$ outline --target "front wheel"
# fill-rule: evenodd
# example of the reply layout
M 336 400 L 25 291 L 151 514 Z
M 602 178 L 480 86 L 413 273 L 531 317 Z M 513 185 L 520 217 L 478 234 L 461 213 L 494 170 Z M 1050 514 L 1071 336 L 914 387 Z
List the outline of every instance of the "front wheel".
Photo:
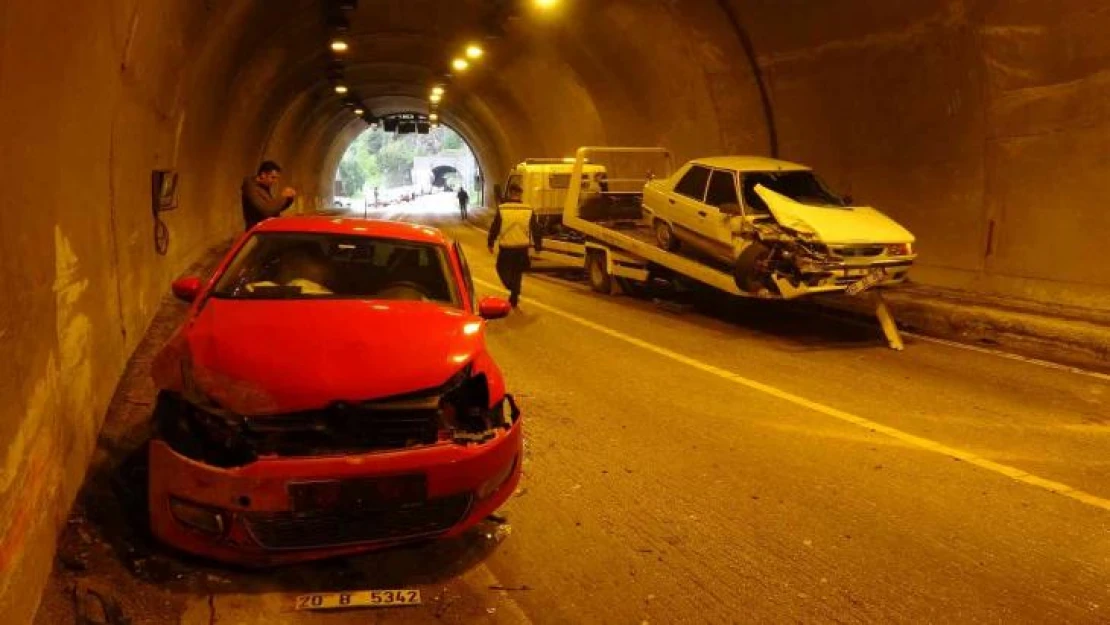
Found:
M 760 242 L 754 242 L 742 251 L 736 261 L 734 268 L 734 279 L 737 286 L 740 290 L 749 293 L 757 293 L 763 288 L 768 288 L 773 291 L 773 283 L 769 279 L 771 273 L 770 262 L 772 254 L 772 250 Z
M 667 251 L 674 251 L 678 249 L 679 244 L 672 227 L 665 221 L 657 219 L 654 224 L 655 236 L 659 247 Z

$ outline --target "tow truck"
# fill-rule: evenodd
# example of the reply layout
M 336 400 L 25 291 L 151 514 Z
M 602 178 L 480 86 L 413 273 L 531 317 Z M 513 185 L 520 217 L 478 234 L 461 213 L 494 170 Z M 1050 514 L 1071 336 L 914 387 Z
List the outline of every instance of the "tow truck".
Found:
M 851 293 L 855 297 L 870 296 L 874 312 L 890 348 L 901 352 L 904 344 L 881 289 L 851 288 L 842 284 L 801 285 L 777 273 L 767 276 L 773 284 L 757 292 L 741 289 L 731 271 L 709 259 L 681 251 L 669 251 L 660 247 L 642 206 L 643 186 L 657 175 L 668 176 L 674 171 L 673 159 L 668 149 L 655 147 L 582 147 L 577 150 L 569 178 L 583 183 L 567 185 L 560 227 L 544 236 L 543 251 L 539 258 L 559 266 L 584 270 L 591 288 L 600 293 L 628 292 L 657 278 L 695 281 L 736 297 L 765 299 L 792 300 L 823 293 Z M 599 189 L 590 174 L 605 161 L 613 161 L 606 168 L 604 186 Z M 630 163 L 650 163 L 643 176 L 627 177 L 624 173 Z

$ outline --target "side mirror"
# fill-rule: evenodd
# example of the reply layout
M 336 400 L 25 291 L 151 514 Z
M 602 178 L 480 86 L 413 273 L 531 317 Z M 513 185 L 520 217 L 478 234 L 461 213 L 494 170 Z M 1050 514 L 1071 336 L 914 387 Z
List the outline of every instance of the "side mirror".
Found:
M 486 297 L 481 300 L 479 304 L 479 314 L 482 318 L 490 321 L 505 318 L 511 313 L 511 304 L 507 301 L 501 298 L 495 297 Z
M 172 283 L 172 291 L 175 297 L 187 303 L 192 303 L 199 294 L 202 288 L 202 283 L 200 278 L 195 276 L 182 278 L 177 280 Z

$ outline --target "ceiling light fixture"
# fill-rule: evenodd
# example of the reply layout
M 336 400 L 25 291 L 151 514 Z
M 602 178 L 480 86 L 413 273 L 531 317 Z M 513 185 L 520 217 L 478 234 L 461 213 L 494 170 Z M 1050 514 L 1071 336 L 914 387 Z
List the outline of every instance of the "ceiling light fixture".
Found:
M 330 42 L 330 47 L 332 51 L 339 53 L 347 52 L 349 49 L 349 44 L 345 41 L 341 39 L 335 39 Z
M 445 89 L 441 86 L 434 86 L 431 92 L 432 94 L 433 95 L 441 96 L 445 93 Z
M 356 108 L 355 110 L 354 108 L 354 114 L 361 117 L 365 112 L 364 109 L 360 108 Z
M 466 49 L 466 55 L 469 59 L 476 60 L 482 58 L 484 54 L 484 50 L 476 44 L 470 44 Z
M 455 58 L 452 63 L 452 67 L 457 71 L 466 71 L 470 66 L 469 62 L 463 58 Z
M 442 99 L 442 95 L 437 94 L 433 93 L 429 98 L 429 100 L 433 103 L 439 103 Z
M 345 85 L 339 84 L 340 85 L 336 85 L 334 89 L 336 94 L 345 94 L 350 90 Z

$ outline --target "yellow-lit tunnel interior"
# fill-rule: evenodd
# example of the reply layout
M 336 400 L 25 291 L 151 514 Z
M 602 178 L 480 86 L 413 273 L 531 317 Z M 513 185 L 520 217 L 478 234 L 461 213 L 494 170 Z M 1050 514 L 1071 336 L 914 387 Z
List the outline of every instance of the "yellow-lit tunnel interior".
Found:
M 914 278 L 921 283 L 1088 308 L 1110 309 L 1110 273 L 1100 261 L 1110 227 L 1110 13 L 1102 1 L 1006 2 L 987 0 L 563 0 L 548 8 L 524 0 L 163 0 L 75 0 L 59 3 L 0 0 L 0 289 L 0 523 L 0 614 L 27 614 L 48 571 L 55 533 L 87 467 L 113 389 L 173 279 L 213 246 L 242 231 L 238 185 L 265 157 L 284 166 L 284 181 L 301 191 L 295 210 L 311 214 L 328 203 L 337 163 L 352 139 L 368 127 L 333 89 L 339 79 L 367 106 L 367 117 L 429 112 L 428 91 L 439 83 L 446 89 L 437 113 L 471 145 L 490 185 L 525 157 L 567 157 L 580 145 L 657 145 L 671 148 L 677 160 L 724 154 L 771 154 L 815 167 L 831 185 L 885 211 L 917 235 L 921 257 Z M 151 173 L 157 169 L 179 172 L 179 206 L 155 219 L 151 207 Z M 465 72 L 453 71 L 450 62 L 475 41 L 486 53 Z M 328 44 L 339 33 L 350 49 L 337 55 Z

